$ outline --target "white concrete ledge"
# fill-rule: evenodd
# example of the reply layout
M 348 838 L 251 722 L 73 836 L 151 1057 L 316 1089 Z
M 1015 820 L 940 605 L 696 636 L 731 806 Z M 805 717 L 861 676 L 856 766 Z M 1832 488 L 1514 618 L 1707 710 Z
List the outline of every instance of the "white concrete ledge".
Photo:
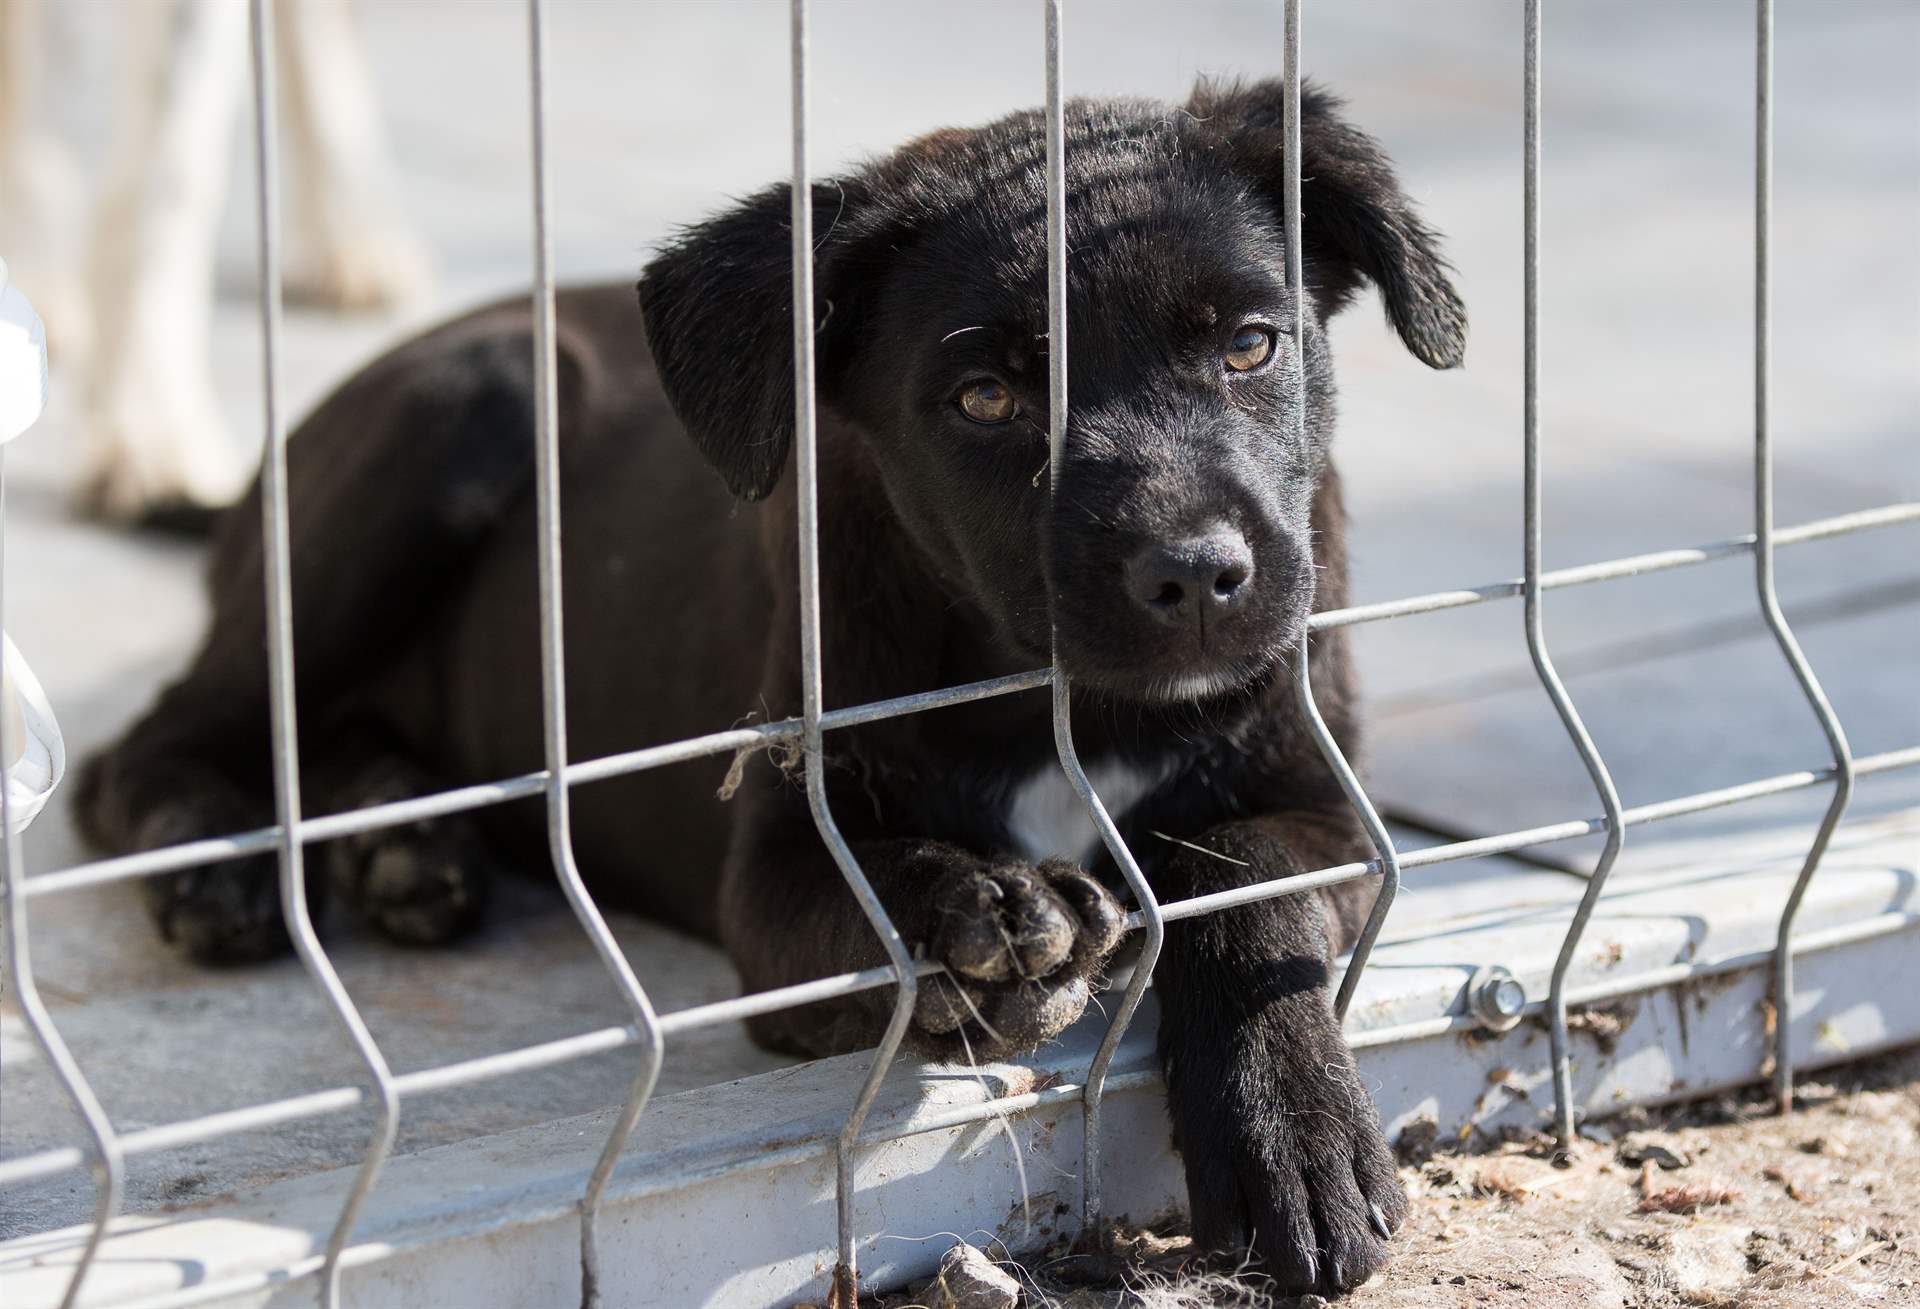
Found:
M 649 1108 L 618 1171 L 601 1221 L 605 1268 L 620 1305 L 771 1305 L 824 1297 L 834 1235 L 832 1142 L 867 1063 L 851 1055 L 664 1097 Z M 1765 851 L 1688 857 L 1672 871 L 1623 881 L 1595 917 L 1575 981 L 1589 991 L 1661 985 L 1608 999 L 1606 1024 L 1576 1031 L 1577 1092 L 1589 1116 L 1755 1080 L 1764 1061 L 1765 949 L 1798 856 L 1792 840 Z M 1099 1029 L 1084 1023 L 1030 1063 L 967 1069 L 902 1065 L 881 1092 L 859 1169 L 860 1268 L 868 1284 L 893 1285 L 928 1272 L 956 1236 L 997 1237 L 1013 1248 L 1041 1244 L 1076 1224 L 1082 1139 L 1077 1089 Z M 1544 1118 L 1551 1105 L 1545 1032 L 1533 1019 L 1500 1038 L 1484 1039 L 1459 1017 L 1464 980 L 1480 963 L 1506 963 L 1539 1001 L 1578 880 L 1503 866 L 1417 882 L 1393 918 L 1400 931 L 1378 954 L 1354 1006 L 1354 1042 L 1390 1133 L 1429 1117 L 1446 1138 Z M 579 1296 L 577 1198 L 611 1121 L 601 1112 L 424 1151 L 392 1162 L 350 1252 L 344 1292 L 356 1309 L 562 1305 Z M 1806 906 L 1793 1039 L 1801 1067 L 1810 1069 L 1920 1038 L 1919 811 L 1851 829 L 1833 851 Z M 342 1170 L 290 1180 L 210 1207 L 121 1219 L 86 1284 L 85 1305 L 306 1305 L 313 1283 L 285 1281 L 314 1267 L 350 1175 Z M 1152 1052 L 1151 1005 L 1123 1044 L 1110 1083 L 1104 1160 L 1109 1212 L 1147 1219 L 1180 1206 L 1184 1187 L 1170 1144 Z M 17 1309 L 56 1305 L 85 1229 L 72 1228 L 0 1244 L 0 1304 Z M 1031 1227 L 1021 1211 L 1023 1165 Z

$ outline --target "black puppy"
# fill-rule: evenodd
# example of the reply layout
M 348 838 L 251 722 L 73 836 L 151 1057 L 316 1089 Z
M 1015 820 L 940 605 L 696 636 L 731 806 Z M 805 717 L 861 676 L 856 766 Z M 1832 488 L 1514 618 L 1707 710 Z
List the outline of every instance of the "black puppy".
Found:
M 824 656 L 827 702 L 847 706 L 1045 664 L 1052 630 L 1073 685 L 1079 749 L 1162 897 L 1180 898 L 1365 857 L 1369 849 L 1298 713 L 1285 672 L 1311 610 L 1345 602 L 1342 506 L 1328 458 L 1334 395 L 1324 322 L 1370 280 L 1409 349 L 1436 368 L 1460 362 L 1466 323 L 1440 257 L 1378 148 L 1317 91 L 1303 97 L 1305 340 L 1293 340 L 1280 219 L 1282 89 L 1201 87 L 1188 103 L 1075 102 L 1067 112 L 1071 412 L 1055 512 L 1047 490 L 1044 145 L 1038 114 L 933 134 L 816 190 Z M 773 187 L 681 236 L 646 270 L 638 291 L 572 290 L 558 306 L 571 732 L 579 758 L 799 711 L 794 529 L 787 187 Z M 517 302 L 477 312 L 403 346 L 347 382 L 304 423 L 290 449 L 298 685 L 308 809 L 338 810 L 539 767 L 529 310 Z M 903 936 L 952 970 L 923 991 L 912 1040 L 922 1052 L 1019 1051 L 1054 1035 L 1079 1013 L 1122 928 L 1105 858 L 1054 764 L 1045 697 L 1026 694 L 829 734 L 830 791 L 840 823 Z M 1330 962 L 1355 933 L 1373 889 L 1350 885 L 1174 924 L 1158 967 L 1160 1042 L 1198 1239 L 1214 1249 L 1253 1249 L 1287 1291 L 1348 1289 L 1372 1274 L 1405 1210 L 1390 1159 L 1329 1003 Z M 723 760 L 582 786 L 575 799 L 576 849 L 599 896 L 721 938 L 755 991 L 882 962 L 884 956 L 814 831 L 801 789 L 780 768 L 758 763 L 730 805 L 714 798 Z M 94 839 L 115 850 L 157 847 L 269 820 L 257 499 L 230 517 L 213 556 L 213 629 L 194 667 L 85 777 L 82 810 Z M 538 850 L 538 808 L 515 806 L 332 842 L 322 856 L 332 891 L 395 939 L 435 943 L 464 932 L 480 915 L 491 857 Z M 254 959 L 285 946 L 271 866 L 253 859 L 148 882 L 162 932 L 204 960 Z M 881 1031 L 892 994 L 881 990 L 753 1021 L 760 1040 L 813 1055 L 861 1047 Z M 1328 722 L 1353 751 L 1352 685 L 1342 634 L 1314 638 L 1311 669 Z

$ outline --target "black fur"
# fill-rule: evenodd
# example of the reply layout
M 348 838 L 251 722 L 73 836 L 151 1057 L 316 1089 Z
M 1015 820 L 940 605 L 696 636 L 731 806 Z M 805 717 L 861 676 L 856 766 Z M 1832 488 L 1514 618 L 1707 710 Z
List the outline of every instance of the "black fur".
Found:
M 816 190 L 824 673 L 829 704 L 854 704 L 1035 667 L 1058 638 L 1084 759 L 1149 780 L 1121 824 L 1163 898 L 1183 897 L 1365 857 L 1367 844 L 1316 751 L 1284 675 L 1312 610 L 1345 602 L 1344 520 L 1331 464 L 1333 373 L 1322 323 L 1371 281 L 1409 349 L 1435 367 L 1460 362 L 1465 318 L 1435 246 L 1378 149 L 1317 90 L 1303 97 L 1305 340 L 1291 341 L 1280 213 L 1279 86 L 1200 87 L 1188 105 L 1075 101 L 1068 110 L 1071 413 L 1056 501 L 1047 494 L 1044 144 L 1038 114 L 930 136 Z M 621 288 L 570 290 L 559 303 L 570 735 L 579 759 L 799 711 L 792 435 L 787 191 L 776 186 L 680 237 L 644 273 L 639 316 Z M 338 809 L 539 766 L 527 307 L 505 303 L 426 334 L 366 369 L 308 418 L 291 447 L 298 674 L 309 811 Z M 1157 973 L 1170 1107 L 1202 1243 L 1256 1254 L 1286 1291 L 1345 1290 L 1372 1274 L 1405 1210 L 1376 1121 L 1330 1007 L 1331 962 L 1364 917 L 1371 886 L 1350 885 L 1172 924 Z M 1081 866 L 1024 846 L 1014 798 L 1054 765 L 1045 697 L 1030 694 L 865 725 L 828 736 L 828 789 L 840 826 L 907 941 L 949 965 L 918 1004 L 912 1042 L 928 1054 L 1019 1052 L 1077 1017 L 1121 933 L 1104 855 Z M 720 937 L 752 990 L 879 963 L 885 957 L 814 831 L 804 793 L 781 767 L 755 760 L 730 804 L 715 798 L 727 761 L 715 759 L 581 787 L 575 795 L 575 847 L 598 896 Z M 84 778 L 82 816 L 100 844 L 130 850 L 267 820 L 257 509 L 240 511 L 215 549 L 213 630 L 194 666 Z M 522 804 L 343 842 L 324 859 L 335 894 L 396 940 L 444 941 L 479 920 L 491 858 L 541 859 L 539 808 Z M 155 882 L 161 927 L 203 959 L 251 958 L 283 947 L 269 868 L 239 862 Z M 760 1040 L 816 1055 L 873 1041 L 892 1001 L 878 991 L 754 1020 Z M 1312 676 L 1327 720 L 1350 754 L 1358 747 L 1345 638 L 1333 631 L 1311 642 Z M 994 426 L 972 421 L 956 402 L 979 381 L 1021 412 Z M 1270 344 L 1269 361 L 1242 373 L 1226 366 L 1251 333 Z

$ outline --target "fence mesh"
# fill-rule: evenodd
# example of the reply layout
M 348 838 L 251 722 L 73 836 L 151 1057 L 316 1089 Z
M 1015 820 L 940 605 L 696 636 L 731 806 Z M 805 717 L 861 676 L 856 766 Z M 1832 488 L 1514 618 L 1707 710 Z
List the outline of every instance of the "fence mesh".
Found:
M 86 1128 L 87 1142 L 0 1162 L 0 1186 L 18 1186 L 84 1166 L 93 1172 L 97 1211 L 62 1304 L 74 1305 L 123 1196 L 127 1158 L 372 1105 L 375 1128 L 324 1251 L 275 1272 L 274 1284 L 314 1275 L 322 1305 L 338 1305 L 340 1272 L 365 1254 L 351 1239 L 410 1098 L 635 1046 L 645 1057 L 580 1200 L 583 1302 L 604 1300 L 593 1232 L 612 1169 L 655 1084 L 670 1038 L 691 1030 L 885 986 L 897 988 L 892 1018 L 838 1139 L 836 1289 L 846 1305 L 856 1284 L 855 1163 L 867 1111 L 898 1050 L 920 981 L 942 969 L 912 958 L 832 819 L 822 765 L 826 732 L 981 699 L 1050 689 L 1058 759 L 1137 901 L 1127 926 L 1143 935 L 1143 952 L 1083 1083 L 985 1103 L 966 1115 L 982 1118 L 1079 1098 L 1085 1111 L 1083 1220 L 1100 1219 L 1099 1114 L 1107 1067 L 1148 982 L 1166 923 L 1359 879 L 1380 878 L 1373 908 L 1337 992 L 1343 1016 L 1405 871 L 1603 833 L 1607 840 L 1561 945 L 1546 1006 L 1552 1041 L 1556 1126 L 1564 1139 L 1575 1130 L 1566 1008 L 1767 961 L 1773 972 L 1773 1073 L 1782 1111 L 1790 1108 L 1793 951 L 1876 935 L 1887 927 L 1876 919 L 1795 941 L 1793 922 L 1858 778 L 1920 766 L 1920 745 L 1854 759 L 1841 725 L 1782 614 L 1773 581 L 1776 549 L 1920 521 L 1920 503 L 1893 504 L 1777 530 L 1773 518 L 1769 265 L 1772 186 L 1772 0 L 1756 0 L 1754 430 L 1754 532 L 1730 539 L 1543 572 L 1538 367 L 1542 189 L 1540 0 L 1522 4 L 1525 354 L 1523 576 L 1314 614 L 1308 633 L 1520 597 L 1529 658 L 1597 792 L 1600 814 L 1398 853 L 1377 810 L 1319 716 L 1302 651 L 1294 663 L 1297 694 L 1324 757 L 1376 847 L 1375 858 L 1160 905 L 1082 768 L 1073 746 L 1069 682 L 1053 668 L 835 710 L 822 704 L 814 365 L 808 0 L 791 0 L 793 324 L 803 715 L 584 761 L 569 761 L 566 742 L 552 240 L 548 220 L 545 15 L 542 0 L 527 0 L 532 139 L 539 609 L 545 766 L 541 771 L 313 819 L 300 813 L 293 683 L 285 438 L 277 390 L 280 321 L 279 206 L 271 0 L 252 0 L 260 324 L 265 397 L 262 478 L 276 815 L 274 826 L 27 875 L 0 786 L 6 981 L 26 1025 Z M 368 1081 L 124 1133 L 113 1126 L 39 998 L 30 951 L 29 907 L 36 898 L 272 851 L 277 856 L 287 926 L 299 958 L 367 1069 Z M 310 843 L 537 796 L 545 797 L 551 861 L 568 901 L 631 1014 L 629 1022 L 405 1074 L 392 1073 L 306 916 L 304 849 Z M 634 772 L 779 743 L 800 745 L 815 825 L 890 958 L 887 965 L 657 1015 L 583 883 L 571 850 L 571 789 Z M 1828 739 L 1833 763 L 1626 808 L 1549 655 L 1542 612 L 1545 593 L 1740 557 L 1752 556 L 1760 611 Z M 1569 965 L 1630 828 L 1821 785 L 1833 790 L 1766 955 L 1683 964 L 1577 990 L 1568 987 Z M 1051 466 L 1059 464 L 1068 415 L 1062 0 L 1038 0 L 1044 10 Z M 1285 221 L 1289 286 L 1300 304 L 1299 74 L 1302 0 L 1285 0 L 1282 34 L 1286 113 Z M 249 1288 L 217 1282 L 195 1288 L 187 1304 Z M 1470 1013 L 1433 1020 L 1436 1032 L 1478 1022 Z

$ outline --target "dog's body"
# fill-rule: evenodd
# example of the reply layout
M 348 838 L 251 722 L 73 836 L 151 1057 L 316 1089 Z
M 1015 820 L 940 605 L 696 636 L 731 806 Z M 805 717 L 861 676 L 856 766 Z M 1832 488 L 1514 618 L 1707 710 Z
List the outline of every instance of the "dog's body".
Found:
M 1377 150 L 1315 93 L 1305 101 L 1307 340 L 1293 343 L 1278 220 L 1279 88 L 1201 90 L 1185 111 L 1139 101 L 1079 104 L 1069 113 L 1071 419 L 1055 497 L 1046 488 L 1044 289 L 1040 123 L 1034 114 L 928 138 L 817 191 L 823 661 L 829 705 L 860 703 L 1037 667 L 1054 637 L 1074 686 L 1078 748 L 1162 898 L 1182 898 L 1364 857 L 1368 847 L 1302 720 L 1286 670 L 1311 608 L 1344 603 L 1343 515 L 1330 466 L 1331 372 L 1321 322 L 1371 279 L 1408 346 L 1436 367 L 1458 362 L 1465 322 L 1432 245 Z M 786 466 L 792 425 L 784 187 L 693 230 L 647 269 L 638 316 L 621 287 L 563 293 L 559 332 L 570 732 L 579 759 L 799 712 L 795 508 Z M 529 312 L 507 304 L 436 330 L 377 362 L 324 403 L 292 442 L 295 619 L 307 805 L 328 811 L 532 769 L 539 761 Z M 917 1003 L 912 1043 L 933 1055 L 1029 1049 L 1076 1018 L 1122 930 L 1107 860 L 1058 781 L 1045 696 L 1030 693 L 832 732 L 825 753 L 834 814 L 905 939 L 949 965 Z M 1405 1208 L 1376 1121 L 1330 1008 L 1330 963 L 1363 919 L 1373 889 L 1352 884 L 1172 924 L 1156 974 L 1174 1133 L 1185 1156 L 1197 1236 L 1213 1248 L 1254 1248 L 1287 1289 L 1345 1289 L 1371 1274 Z M 599 896 L 722 938 L 752 991 L 884 961 L 789 777 L 757 761 L 730 803 L 714 798 L 728 762 L 714 759 L 583 786 L 574 793 L 575 849 Z M 215 549 L 213 633 L 195 666 L 84 780 L 82 812 L 110 848 L 145 848 L 250 825 L 267 817 L 258 512 L 243 504 Z M 488 848 L 537 852 L 541 815 L 528 805 L 489 813 L 490 843 L 461 818 L 335 842 L 324 855 L 333 887 L 399 940 L 447 940 L 478 917 Z M 284 945 L 270 867 L 233 863 L 151 883 L 162 929 L 205 958 L 255 957 Z M 754 1020 L 760 1039 L 811 1054 L 857 1047 L 876 1038 L 892 1002 L 885 990 Z M 1345 642 L 1337 631 L 1311 642 L 1313 683 L 1333 732 L 1355 747 Z

